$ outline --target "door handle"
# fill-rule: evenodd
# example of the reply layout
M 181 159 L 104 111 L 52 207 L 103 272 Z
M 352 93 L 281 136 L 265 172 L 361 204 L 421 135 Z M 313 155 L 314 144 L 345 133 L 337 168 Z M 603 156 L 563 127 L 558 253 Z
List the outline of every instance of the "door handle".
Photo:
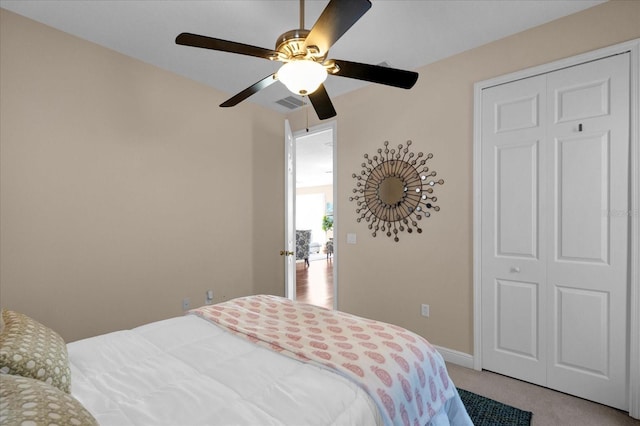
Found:
M 294 255 L 294 252 L 292 251 L 281 250 L 280 253 L 281 256 L 290 256 Z
M 520 271 L 520 267 L 511 267 L 510 270 L 510 272 L 515 273 L 519 273 Z

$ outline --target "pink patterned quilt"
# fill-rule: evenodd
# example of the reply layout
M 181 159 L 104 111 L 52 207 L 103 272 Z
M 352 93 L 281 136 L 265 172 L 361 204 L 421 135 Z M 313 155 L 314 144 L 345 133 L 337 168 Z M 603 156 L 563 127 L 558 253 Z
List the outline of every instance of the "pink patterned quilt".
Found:
M 213 322 L 246 339 L 290 357 L 329 368 L 355 381 L 367 392 L 376 403 L 387 425 L 426 425 L 448 400 L 456 394 L 441 356 L 427 340 L 401 327 L 297 302 L 281 297 L 266 295 L 258 295 L 234 299 L 220 304 L 194 309 L 191 313 Z

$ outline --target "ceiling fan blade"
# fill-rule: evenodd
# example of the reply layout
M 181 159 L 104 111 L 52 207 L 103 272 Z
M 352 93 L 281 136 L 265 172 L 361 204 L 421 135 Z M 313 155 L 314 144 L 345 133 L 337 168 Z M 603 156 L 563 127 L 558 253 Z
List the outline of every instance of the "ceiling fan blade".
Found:
M 331 46 L 352 26 L 368 11 L 372 3 L 368 0 L 331 0 L 323 11 L 311 30 L 305 41 L 305 47 L 316 46 L 322 55 L 326 54 Z
M 276 82 L 275 73 L 268 76 L 249 87 L 240 92 L 220 105 L 220 107 L 233 107 L 254 94 Z
M 317 114 L 319 119 L 324 120 L 333 117 L 337 115 L 333 105 L 325 88 L 324 85 L 321 84 L 317 90 L 310 94 L 308 96 Z
M 277 52 L 272 50 L 245 44 L 195 34 L 189 33 L 181 33 L 175 39 L 176 44 L 222 51 L 257 57 L 267 59 L 277 59 L 279 55 Z
M 375 65 L 365 64 L 341 60 L 332 60 L 340 68 L 333 75 L 352 78 L 401 88 L 408 89 L 412 88 L 420 75 L 416 72 L 397 69 Z

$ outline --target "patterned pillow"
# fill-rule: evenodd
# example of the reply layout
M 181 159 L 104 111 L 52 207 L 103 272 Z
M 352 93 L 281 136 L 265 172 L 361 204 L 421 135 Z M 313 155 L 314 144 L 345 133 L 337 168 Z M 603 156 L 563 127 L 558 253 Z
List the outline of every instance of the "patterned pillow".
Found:
M 30 378 L 4 374 L 0 374 L 0 425 L 47 425 L 56 424 L 60 425 L 97 426 L 98 422 L 75 398 L 44 382 Z
M 16 375 L 34 378 L 55 386 L 65 392 L 70 393 L 71 383 L 71 374 L 68 360 L 67 349 L 64 341 L 57 333 L 25 315 L 13 311 L 3 310 L 2 315 L 6 326 L 0 335 L 0 373 Z

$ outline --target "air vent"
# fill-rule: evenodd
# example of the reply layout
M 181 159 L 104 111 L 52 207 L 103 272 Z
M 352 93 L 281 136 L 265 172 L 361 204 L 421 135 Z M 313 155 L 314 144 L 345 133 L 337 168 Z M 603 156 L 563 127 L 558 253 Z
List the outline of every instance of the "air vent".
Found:
M 297 98 L 292 96 L 288 96 L 288 97 L 276 101 L 276 103 L 285 107 L 292 110 L 300 107 L 304 105 L 303 101 Z

